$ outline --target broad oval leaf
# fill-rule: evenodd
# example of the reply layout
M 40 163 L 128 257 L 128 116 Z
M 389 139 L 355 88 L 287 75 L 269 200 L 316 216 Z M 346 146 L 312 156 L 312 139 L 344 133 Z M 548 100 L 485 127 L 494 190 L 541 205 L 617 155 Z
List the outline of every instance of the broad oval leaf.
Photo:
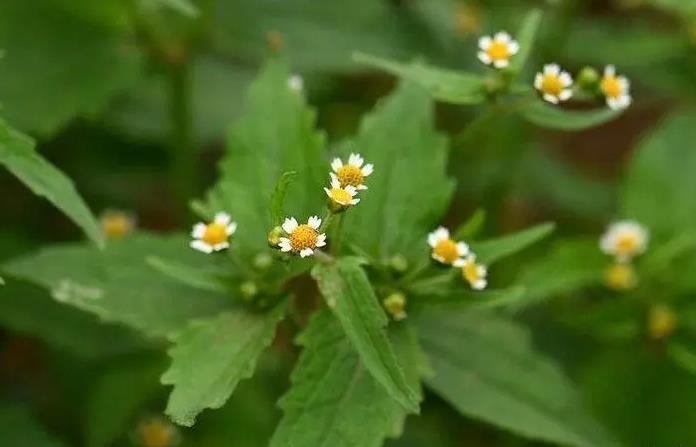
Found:
M 273 340 L 277 323 L 283 318 L 286 305 L 282 303 L 266 314 L 256 314 L 240 309 L 223 313 L 218 316 L 193 322 L 174 339 L 175 344 L 169 351 L 172 361 L 171 365 L 161 378 L 162 384 L 174 386 L 165 411 L 176 423 L 187 426 L 192 426 L 198 413 L 207 408 L 217 409 L 221 407 L 232 394 L 239 381 L 252 376 L 257 359 Z
M 284 415 L 271 440 L 270 447 L 312 446 L 317 447 L 380 447 L 387 436 L 399 436 L 406 412 L 374 379 L 366 369 L 340 325 L 329 311 L 321 311 L 312 317 L 309 325 L 296 341 L 304 348 L 291 377 L 291 388 L 283 397 L 280 402 Z M 420 389 L 420 375 L 424 370 L 424 361 L 416 339 L 410 336 L 408 328 L 402 326 L 392 331 L 392 340 L 401 357 L 405 359 L 406 375 L 413 389 Z
M 463 414 L 491 423 L 526 437 L 560 444 L 581 447 L 613 447 L 618 445 L 588 413 L 573 383 L 566 378 L 560 367 L 533 348 L 529 333 L 522 327 L 508 320 L 481 313 L 454 314 L 438 312 L 430 315 L 421 321 L 419 334 L 435 375 L 426 379 L 426 384 Z
M 353 57 L 355 61 L 377 68 L 418 84 L 426 90 L 436 99 L 444 102 L 456 104 L 479 104 L 486 99 L 485 81 L 479 76 L 469 73 L 430 67 L 417 62 L 405 64 L 357 52 Z
M 156 236 L 140 232 L 122 240 L 110 242 L 103 251 L 83 244 L 64 244 L 45 248 L 35 253 L 10 261 L 0 267 L 7 275 L 21 278 L 38 284 L 50 290 L 53 298 L 61 302 L 95 314 L 107 321 L 119 322 L 142 331 L 149 335 L 165 337 L 182 329 L 190 319 L 212 315 L 230 306 L 229 297 L 223 294 L 207 292 L 183 285 L 178 281 L 168 280 L 167 276 L 159 274 L 147 264 L 146 258 L 154 254 L 194 265 L 205 262 L 206 256 L 188 248 L 186 238 L 179 236 Z
M 550 105 L 540 100 L 536 100 L 521 111 L 522 116 L 530 122 L 537 125 L 544 127 L 562 130 L 581 130 L 603 124 L 612 120 L 619 116 L 623 112 L 619 110 L 613 110 L 607 107 L 587 111 L 567 110 L 555 105 Z
M 35 149 L 35 143 L 31 138 L 11 128 L 4 120 L 0 119 L 0 164 L 4 165 L 10 172 L 21 180 L 32 192 L 47 199 L 81 228 L 89 238 L 99 245 L 103 245 L 103 235 L 91 212 L 76 190 L 71 180 L 63 173 L 38 154 Z
M 620 194 L 623 217 L 637 220 L 648 227 L 655 237 L 663 237 L 693 229 L 696 221 L 696 201 L 693 196 L 696 189 L 696 132 L 696 113 L 691 112 L 673 115 L 664 121 L 657 129 L 642 140 L 629 166 Z
M 367 276 L 361 266 L 361 260 L 353 257 L 345 257 L 328 264 L 318 264 L 313 268 L 312 273 L 327 304 L 338 319 L 347 336 L 360 356 L 366 368 L 380 385 L 398 402 L 410 411 L 418 412 L 418 395 L 407 382 L 404 373 L 386 333 L 387 319 L 378 302 Z

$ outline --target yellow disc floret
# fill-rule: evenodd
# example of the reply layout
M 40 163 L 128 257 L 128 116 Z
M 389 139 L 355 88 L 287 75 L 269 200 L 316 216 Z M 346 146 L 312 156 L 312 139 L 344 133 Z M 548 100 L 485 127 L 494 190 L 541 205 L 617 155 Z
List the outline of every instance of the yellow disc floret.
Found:
M 609 75 L 605 75 L 601 81 L 600 87 L 605 96 L 612 98 L 617 98 L 623 94 L 623 88 L 617 77 Z
M 328 194 L 331 199 L 335 202 L 342 205 L 346 205 L 350 204 L 354 197 L 346 190 L 342 188 L 331 188 Z
M 466 262 L 462 268 L 462 275 L 471 285 L 482 279 L 481 275 L 479 273 L 479 269 L 478 265 L 474 262 Z
M 433 254 L 437 256 L 442 259 L 442 262 L 450 264 L 452 263 L 460 257 L 460 254 L 456 242 L 451 239 L 443 239 L 438 241 L 433 250 Z
M 616 250 L 617 254 L 622 255 L 630 255 L 637 251 L 640 242 L 639 237 L 636 233 L 630 232 L 624 232 L 617 237 L 616 242 Z
M 357 187 L 363 184 L 364 176 L 360 168 L 351 164 L 347 164 L 340 167 L 336 173 L 342 187 L 349 186 Z
M 548 74 L 543 77 L 541 86 L 541 90 L 545 93 L 550 94 L 555 96 L 559 96 L 564 89 L 564 85 L 559 76 L 557 75 Z
M 493 61 L 500 60 L 505 60 L 510 58 L 511 54 L 508 46 L 508 42 L 502 42 L 497 40 L 493 40 L 490 45 L 486 51 L 489 56 Z
M 228 236 L 227 226 L 219 223 L 212 223 L 207 225 L 205 231 L 202 236 L 201 240 L 208 244 L 212 246 L 225 242 L 227 240 Z
M 317 246 L 318 234 L 316 230 L 306 224 L 301 224 L 289 236 L 291 246 L 294 252 L 299 252 L 304 249 L 313 249 Z

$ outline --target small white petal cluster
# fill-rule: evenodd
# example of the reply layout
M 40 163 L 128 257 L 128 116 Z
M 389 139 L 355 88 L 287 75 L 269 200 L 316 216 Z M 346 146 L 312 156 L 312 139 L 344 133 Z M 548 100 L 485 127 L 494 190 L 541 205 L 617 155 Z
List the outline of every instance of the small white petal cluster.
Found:
M 645 252 L 649 239 L 649 232 L 645 227 L 637 222 L 628 220 L 612 223 L 602 236 L 600 240 L 600 248 L 604 253 L 615 257 L 618 262 L 629 262 L 633 258 Z
M 218 212 L 215 216 L 213 222 L 208 224 L 201 222 L 194 225 L 191 234 L 193 240 L 189 243 L 192 248 L 207 254 L 226 249 L 230 246 L 229 241 L 229 237 L 233 235 L 237 228 L 237 223 L 232 221 L 230 215 L 224 212 Z
M 558 64 L 553 63 L 544 65 L 542 72 L 536 74 L 534 82 L 534 87 L 542 93 L 543 99 L 550 103 L 557 104 L 562 101 L 566 101 L 572 97 L 572 88 L 573 81 L 571 75 L 566 71 L 562 70 Z
M 602 92 L 605 96 L 607 105 L 612 109 L 616 110 L 625 109 L 631 104 L 632 100 L 630 93 L 630 83 L 626 76 L 617 76 L 615 67 L 612 64 L 605 67 L 603 76 L 600 85 Z
M 302 258 L 313 255 L 316 249 L 326 245 L 326 233 L 317 233 L 321 226 L 322 220 L 317 216 L 313 216 L 308 219 L 307 224 L 299 224 L 294 217 L 286 218 L 281 226 L 286 236 L 280 237 L 278 246 L 282 252 L 292 252 L 300 255 Z
M 479 46 L 478 59 L 485 64 L 494 66 L 496 68 L 506 68 L 509 64 L 510 58 L 519 52 L 519 45 L 517 41 L 513 40 L 509 34 L 505 31 L 501 31 L 492 36 L 484 36 L 479 39 L 478 44 Z
M 469 255 L 469 246 L 464 242 L 456 242 L 451 239 L 449 230 L 446 228 L 441 226 L 428 235 L 428 243 L 432 250 L 431 257 L 437 261 L 444 264 L 454 264 L 464 256 Z

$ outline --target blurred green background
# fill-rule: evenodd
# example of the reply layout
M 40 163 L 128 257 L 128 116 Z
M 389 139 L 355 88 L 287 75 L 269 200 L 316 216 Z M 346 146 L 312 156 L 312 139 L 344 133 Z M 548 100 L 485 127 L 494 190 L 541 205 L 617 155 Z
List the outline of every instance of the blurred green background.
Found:
M 454 226 L 480 207 L 488 211 L 485 233 L 498 234 L 546 219 L 558 223 L 557 238 L 581 235 L 595 238 L 618 212 L 617 193 L 626 164 L 637 146 L 668 115 L 693 107 L 696 93 L 696 3 L 691 0 L 615 0 L 611 1 L 303 0 L 0 0 L 0 117 L 37 139 L 39 151 L 70 176 L 95 213 L 118 208 L 134 215 L 140 228 L 163 232 L 187 228 L 194 221 L 187 204 L 214 182 L 228 127 L 243 112 L 245 89 L 268 55 L 281 55 L 304 80 L 304 90 L 332 144 L 353 133 L 361 116 L 396 84 L 393 78 L 355 63 L 350 56 L 355 50 L 405 61 L 417 59 L 446 68 L 484 72 L 475 56 L 477 37 L 503 29 L 515 31 L 522 16 L 533 7 L 541 7 L 546 15 L 524 79 L 531 79 L 537 66 L 554 61 L 575 72 L 587 65 L 614 64 L 631 79 L 634 104 L 617 120 L 581 133 L 542 130 L 511 114 L 465 131 L 481 110 L 476 107 L 438 106 L 438 127 L 451 135 L 450 172 L 458 179 L 456 199 L 446 221 Z M 39 287 L 15 281 L 0 289 L 0 446 L 44 446 L 156 445 L 142 438 L 143 423 L 167 424 L 158 418 L 168 391 L 158 383 L 167 355 L 123 328 L 99 324 L 96 318 L 56 303 Z M 562 363 L 598 419 L 627 447 L 696 447 L 696 355 L 691 352 L 691 370 L 667 359 L 659 343 L 640 337 L 598 336 L 579 323 L 578 312 L 609 294 L 606 290 L 588 290 L 528 309 L 521 315 L 534 331 L 536 344 Z M 285 389 L 298 350 L 281 330 L 277 348 L 265 356 L 254 379 L 244 382 L 223 410 L 205 412 L 194 429 L 179 429 L 180 442 L 188 446 L 264 446 L 280 416 L 275 402 Z M 46 202 L 32 195 L 20 182 L 1 170 L 0 261 L 29 252 L 46 243 L 80 239 L 79 230 Z M 541 445 L 457 414 L 436 396 L 428 395 L 421 418 L 411 417 L 404 437 L 388 446 L 526 446 Z M 544 246 L 505 265 L 510 278 L 550 247 Z M 693 288 L 678 299 L 693 299 Z M 684 268 L 683 274 L 692 278 L 696 272 Z M 695 346 L 691 332 L 685 346 Z

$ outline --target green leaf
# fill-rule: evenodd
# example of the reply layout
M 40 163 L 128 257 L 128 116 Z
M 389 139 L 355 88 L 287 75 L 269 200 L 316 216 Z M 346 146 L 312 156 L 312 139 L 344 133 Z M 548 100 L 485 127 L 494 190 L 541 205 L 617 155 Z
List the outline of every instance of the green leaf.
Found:
M 18 2 L 3 2 L 3 13 L 0 17 L 0 48 L 4 49 L 6 56 L 0 64 L 0 97 L 2 101 L 4 118 L 22 130 L 36 132 L 42 135 L 51 135 L 76 117 L 91 117 L 103 110 L 114 95 L 133 85 L 140 75 L 143 59 L 137 48 L 129 43 L 130 36 L 124 26 L 100 26 L 92 20 L 69 13 L 64 6 L 57 6 L 46 0 L 37 0 L 30 3 Z
M 667 347 L 667 352 L 676 364 L 692 374 L 696 375 L 696 350 L 688 345 L 678 342 L 670 341 Z
M 486 92 L 483 78 L 479 76 L 465 72 L 459 72 L 431 67 L 418 62 L 405 64 L 357 52 L 352 58 L 357 62 L 377 68 L 418 84 L 430 93 L 434 99 L 453 104 L 478 104 L 486 100 Z
M 418 411 L 418 395 L 407 382 L 402 369 L 384 330 L 388 321 L 378 301 L 358 258 L 346 257 L 341 258 L 330 264 L 318 264 L 313 268 L 312 273 L 328 306 L 337 317 L 348 337 L 359 354 L 366 368 L 380 385 L 397 401 L 407 409 L 414 412 Z
M 272 342 L 278 322 L 283 318 L 286 306 L 281 304 L 267 314 L 256 314 L 242 310 L 229 311 L 208 319 L 195 321 L 175 338 L 175 346 L 168 351 L 173 363 L 161 379 L 163 384 L 174 386 L 167 405 L 166 412 L 176 423 L 187 426 L 193 426 L 197 415 L 206 408 L 218 409 L 229 399 L 240 380 L 251 377 L 254 371 L 257 359 Z
M 478 234 L 484 226 L 486 218 L 486 210 L 481 208 L 475 211 L 470 218 L 458 227 L 454 234 L 455 239 L 460 240 L 470 239 Z
M 273 225 L 268 210 L 268 205 L 279 177 L 285 172 L 294 171 L 298 173 L 292 192 L 285 200 L 285 208 L 300 221 L 312 215 L 320 214 L 324 204 L 324 196 L 321 185 L 326 183 L 329 167 L 322 152 L 325 136 L 314 129 L 315 112 L 307 107 L 303 98 L 288 87 L 289 72 L 282 62 L 271 60 L 250 87 L 246 113 L 234 126 L 229 135 L 227 146 L 227 154 L 220 164 L 221 178 L 209 193 L 206 208 L 209 215 L 219 211 L 228 211 L 239 224 L 235 239 L 242 256 L 252 256 L 260 251 L 267 251 L 267 234 Z
M 150 4 L 157 5 L 170 8 L 182 14 L 191 18 L 196 18 L 199 14 L 198 8 L 188 0 L 138 0 L 145 5 Z
M 533 348 L 528 330 L 508 320 L 480 313 L 454 314 L 441 312 L 432 314 L 421 322 L 420 334 L 424 349 L 435 372 L 434 376 L 426 379 L 426 384 L 463 414 L 496 425 L 525 437 L 565 445 L 581 447 L 600 447 L 617 445 L 588 414 L 574 386 L 565 376 L 560 367 Z
M 17 177 L 34 193 L 47 199 L 74 222 L 83 229 L 89 238 L 99 245 L 103 245 L 103 235 L 89 209 L 75 189 L 71 180 L 60 171 L 39 155 L 35 150 L 35 144 L 33 140 L 9 127 L 6 122 L 0 119 L 0 164 L 4 165 L 11 173 Z
M 360 153 L 367 163 L 374 163 L 374 172 L 364 180 L 369 189 L 361 193 L 361 203 L 345 214 L 343 228 L 343 240 L 361 248 L 374 259 L 387 259 L 395 255 L 403 255 L 413 262 L 428 258 L 426 236 L 434 228 L 449 206 L 454 184 L 446 175 L 447 143 L 445 138 L 434 130 L 432 102 L 423 90 L 412 84 L 402 84 L 369 115 L 362 121 L 359 134 L 343 148 L 342 152 L 346 155 L 351 152 Z
M 418 313 L 436 308 L 448 309 L 452 311 L 503 307 L 515 303 L 525 295 L 525 287 L 512 287 L 505 289 L 477 291 L 473 290 L 467 285 L 459 284 L 448 287 L 439 287 L 438 291 L 419 288 L 417 284 L 408 290 L 415 295 L 409 300 L 408 309 L 409 315 Z
M 312 317 L 309 325 L 296 341 L 305 348 L 291 376 L 291 388 L 283 397 L 280 402 L 284 415 L 270 442 L 270 447 L 311 446 L 352 447 L 380 447 L 387 436 L 398 435 L 406 413 L 374 379 L 366 369 L 347 337 L 333 316 L 327 311 L 320 311 Z M 393 334 L 394 345 L 408 362 L 407 376 L 415 388 L 419 382 L 423 361 L 416 340 L 409 336 L 407 328 L 399 327 Z
M 598 238 L 578 238 L 558 241 L 544 257 L 530 264 L 522 270 L 521 274 L 516 283 L 524 286 L 526 290 L 525 298 L 519 303 L 522 307 L 565 293 L 569 293 L 577 289 L 600 284 L 604 270 L 611 261 L 600 251 Z
M 194 266 L 163 259 L 156 256 L 149 256 L 146 260 L 149 265 L 170 278 L 188 286 L 198 289 L 212 292 L 229 293 L 229 288 L 225 283 L 223 279 L 222 271 L 214 272 L 205 270 L 199 266 Z
M 3 328 L 23 334 L 36 337 L 50 345 L 85 358 L 95 358 L 126 353 L 142 348 L 145 344 L 136 334 L 122 327 L 104 324 L 92 316 L 55 302 L 46 291 L 39 287 L 24 282 L 12 281 L 0 290 L 0 322 Z
M 696 170 L 696 128 L 693 123 L 696 118 L 696 113 L 679 113 L 668 118 L 653 132 L 641 141 L 629 166 L 621 192 L 622 215 L 627 218 L 634 219 L 647 226 L 656 238 L 668 237 L 677 233 L 693 229 L 696 218 L 696 203 L 692 194 L 696 189 L 696 178 L 693 174 Z
M 42 249 L 38 253 L 13 260 L 0 267 L 7 274 L 34 282 L 50 290 L 53 298 L 61 302 L 95 314 L 107 321 L 120 322 L 154 336 L 166 336 L 183 328 L 188 320 L 212 315 L 229 306 L 229 298 L 224 295 L 205 292 L 168 279 L 147 265 L 145 258 L 155 255 L 178 260 L 194 265 L 206 262 L 206 256 L 188 248 L 186 238 L 179 236 L 158 236 L 140 233 L 119 241 L 110 242 L 104 251 L 80 244 L 64 244 Z
M 46 432 L 29 413 L 25 408 L 16 405 L 2 404 L 0 407 L 0 445 L 5 446 L 60 447 L 65 445 Z
M 551 223 L 544 223 L 533 227 L 500 237 L 479 242 L 471 243 L 471 249 L 476 255 L 478 260 L 484 264 L 490 265 L 501 259 L 512 255 L 547 237 L 555 229 L 555 224 Z
M 593 110 L 581 111 L 564 109 L 556 105 L 550 105 L 540 100 L 535 100 L 521 111 L 522 116 L 530 122 L 540 126 L 555 129 L 572 131 L 585 129 L 603 124 L 616 118 L 623 112 L 619 110 L 615 110 L 605 107 Z
M 534 42 L 542 20 L 543 14 L 541 10 L 533 9 L 525 16 L 519 29 L 514 37 L 518 42 L 520 46 L 519 52 L 510 60 L 509 70 L 516 75 L 522 70 L 530 55 L 534 46 Z
M 271 220 L 274 225 L 280 225 L 285 217 L 284 208 L 284 203 L 288 187 L 290 185 L 297 175 L 297 171 L 290 171 L 282 174 L 278 180 L 271 196 L 270 206 Z

